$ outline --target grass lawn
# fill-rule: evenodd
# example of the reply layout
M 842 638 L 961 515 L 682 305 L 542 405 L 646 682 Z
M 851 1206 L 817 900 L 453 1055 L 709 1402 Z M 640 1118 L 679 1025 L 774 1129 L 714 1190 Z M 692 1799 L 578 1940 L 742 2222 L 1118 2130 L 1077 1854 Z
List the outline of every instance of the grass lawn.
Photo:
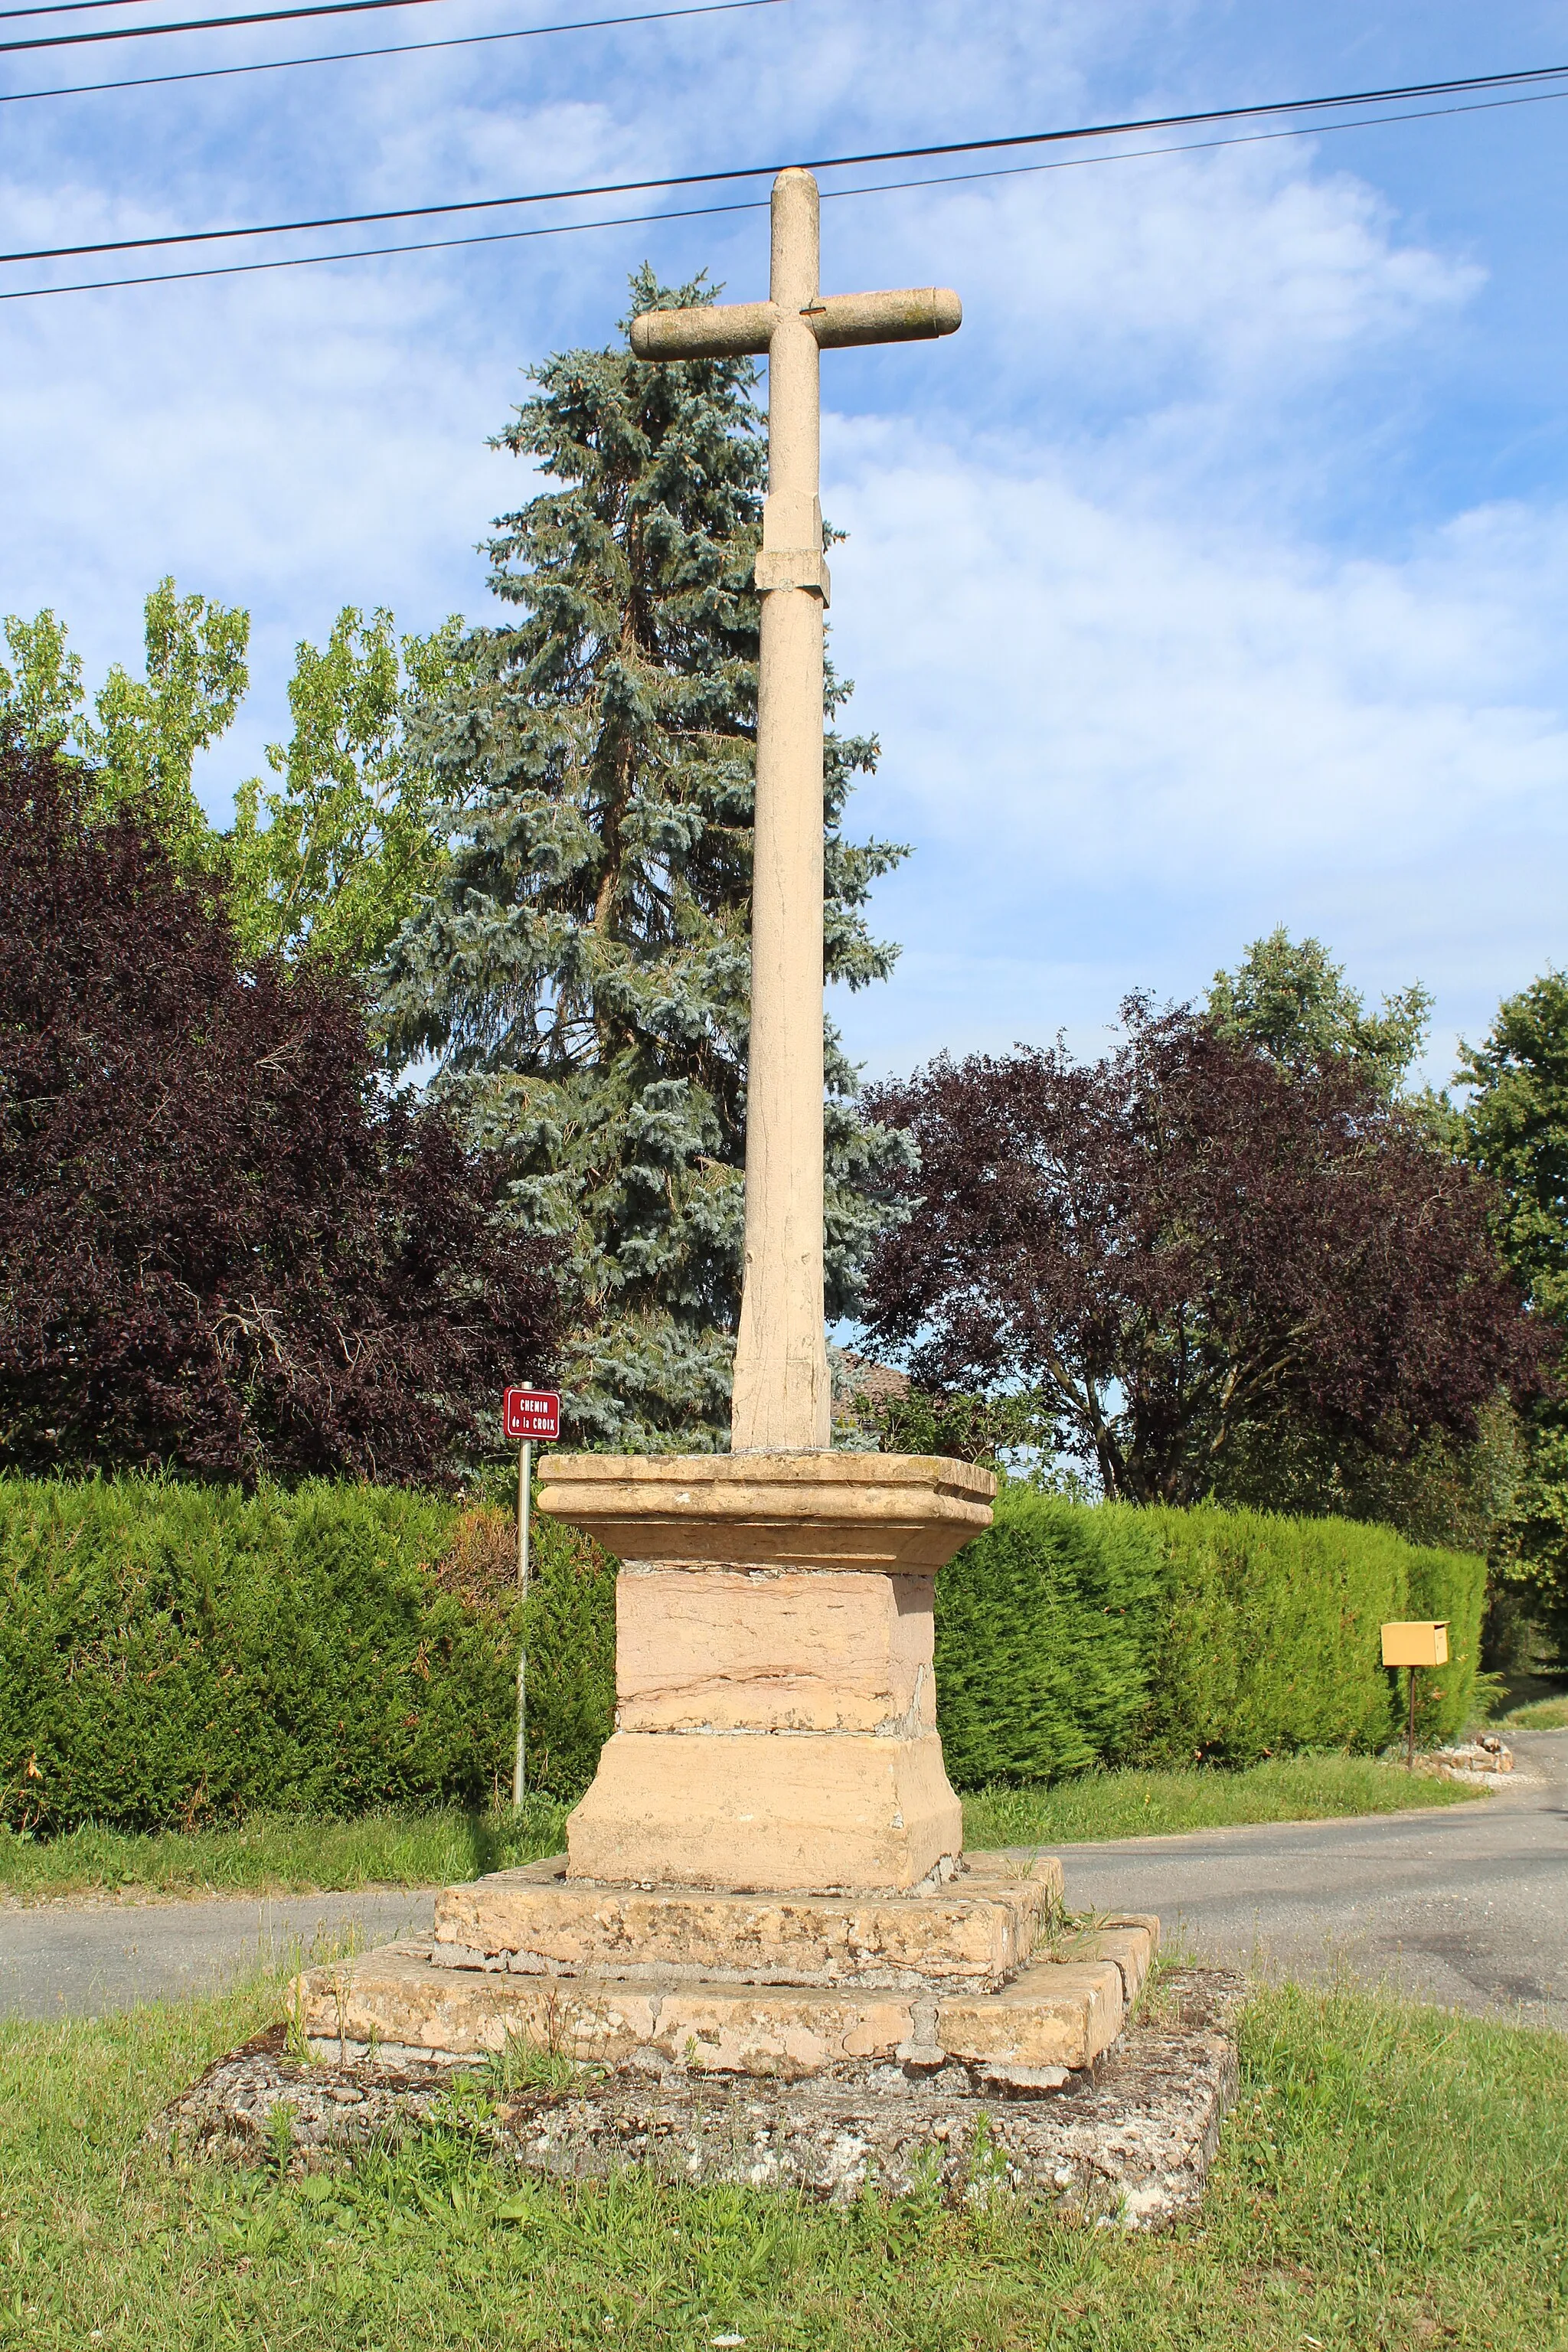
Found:
M 1484 1791 L 1375 1759 L 1335 1754 L 1281 1759 L 1234 1772 L 1210 1767 L 1169 1770 L 1090 1772 L 1043 1789 L 996 1790 L 964 1800 L 966 1844 L 980 1848 L 1018 1844 L 1053 1845 L 1202 1830 L 1218 1826 L 1388 1813 L 1489 1799 Z
M 1514 1728 L 1559 1729 L 1568 1728 L 1568 1695 L 1531 1702 L 1518 1707 L 1489 1727 L 1500 1733 Z
M 47 1841 L 21 1837 L 0 1828 L 0 1894 L 26 1900 L 87 1893 L 302 1892 L 453 1883 L 563 1850 L 566 1804 L 535 1795 L 520 1816 L 506 1808 L 493 1813 L 381 1814 L 338 1823 L 259 1816 L 241 1827 L 130 1835 L 87 1827 Z M 964 1800 L 966 1843 L 972 1847 L 1081 1842 L 1255 1822 L 1275 1822 L 1383 1812 L 1466 1801 L 1483 1793 L 1369 1759 L 1326 1756 L 1283 1759 L 1233 1773 L 1216 1769 L 1096 1772 L 1042 1790 L 991 1791 Z
M 868 2197 L 840 2214 L 789 2194 L 662 2187 L 635 2173 L 608 2187 L 555 2188 L 498 2170 L 457 2132 L 434 2132 L 404 2152 L 302 2182 L 203 2164 L 177 2167 L 142 2127 L 207 2062 L 278 2011 L 277 1985 L 256 1980 L 236 1992 L 90 2022 L 0 2025 L 0 2344 L 40 2352 L 101 2345 L 104 2351 L 428 2351 L 615 2346 L 679 2352 L 738 2337 L 753 2352 L 1413 2352 L 1451 2345 L 1485 2352 L 1561 2352 L 1568 2344 L 1568 2041 L 1347 1992 L 1263 1991 L 1244 2021 L 1242 2100 L 1227 2124 L 1203 2220 L 1171 2239 L 1137 2239 L 1061 2222 L 1005 2198 L 967 2212 Z
M 26 1838 L 0 1828 L 0 1893 L 26 1899 L 126 1889 L 174 1895 L 212 1892 L 315 1892 L 376 1885 L 429 1885 L 460 1881 L 563 1850 L 566 1804 L 532 1795 L 519 1814 L 509 1806 L 486 1814 L 449 1810 L 423 1814 L 386 1812 L 339 1822 L 261 1815 L 238 1827 L 131 1834 L 88 1826 L 51 1839 Z

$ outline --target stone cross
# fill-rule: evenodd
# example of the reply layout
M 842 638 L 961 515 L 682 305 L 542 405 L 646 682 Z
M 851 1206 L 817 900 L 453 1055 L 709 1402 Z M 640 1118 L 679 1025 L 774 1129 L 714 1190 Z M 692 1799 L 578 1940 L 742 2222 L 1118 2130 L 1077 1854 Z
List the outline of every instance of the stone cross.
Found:
M 810 171 L 788 169 L 773 184 L 771 298 L 764 302 L 641 313 L 631 325 L 632 351 L 644 361 L 666 361 L 766 353 L 769 363 L 769 486 L 755 582 L 763 595 L 756 774 L 743 1287 L 734 1371 L 732 1450 L 817 1450 L 830 1444 L 830 1402 L 824 1313 L 823 960 L 824 821 L 823 613 L 830 593 L 819 507 L 820 350 L 933 337 L 954 331 L 963 315 L 957 294 L 933 288 L 826 297 L 819 293 L 819 193 Z

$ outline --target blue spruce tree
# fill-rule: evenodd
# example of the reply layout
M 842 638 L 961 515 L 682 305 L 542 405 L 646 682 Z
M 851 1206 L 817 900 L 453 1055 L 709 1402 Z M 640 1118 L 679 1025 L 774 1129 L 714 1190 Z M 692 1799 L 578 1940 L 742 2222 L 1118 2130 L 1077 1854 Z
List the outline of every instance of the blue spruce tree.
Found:
M 396 941 L 380 980 L 393 1063 L 436 1058 L 436 1088 L 472 1138 L 505 1154 L 511 1209 L 526 1228 L 565 1239 L 584 1306 L 566 1378 L 576 1438 L 625 1450 L 719 1448 L 726 1443 L 742 1255 L 749 940 L 759 606 L 752 582 L 766 457 L 749 360 L 644 365 L 620 341 L 607 350 L 563 352 L 531 373 L 538 388 L 496 444 L 533 459 L 552 485 L 496 525 L 490 585 L 521 617 L 475 635 L 453 689 L 430 722 L 429 755 L 447 782 L 455 835 L 452 858 Z M 847 1311 L 902 1139 L 857 1118 L 855 1074 L 828 1027 L 826 1244 L 829 1316 Z M 897 950 L 871 940 L 863 913 L 870 884 L 906 854 L 892 844 L 847 842 L 841 824 L 854 773 L 874 768 L 875 740 L 828 734 L 825 790 L 826 974 L 857 988 L 889 973 Z M 672 292 L 644 270 L 631 282 L 635 310 L 712 300 L 701 280 Z M 829 677 L 828 717 L 850 690 Z

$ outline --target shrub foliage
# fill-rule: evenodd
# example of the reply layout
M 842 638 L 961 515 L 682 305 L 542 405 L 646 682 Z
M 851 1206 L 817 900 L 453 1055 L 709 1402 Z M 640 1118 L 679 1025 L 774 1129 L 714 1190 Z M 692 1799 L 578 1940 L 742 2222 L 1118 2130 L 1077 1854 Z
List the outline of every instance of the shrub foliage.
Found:
M 238 1818 L 257 1810 L 342 1816 L 390 1805 L 488 1801 L 510 1786 L 517 1643 L 528 1643 L 530 1784 L 568 1799 L 586 1786 L 614 1717 L 615 1562 L 584 1538 L 536 1516 L 531 1601 L 519 1606 L 513 1518 L 406 1492 L 317 1482 L 255 1493 L 125 1475 L 75 1483 L 0 1478 L 0 1822 L 48 1833 L 89 1822 L 132 1831 Z M 1425 1737 L 1452 1735 L 1465 1721 L 1474 1692 L 1484 1564 L 1469 1555 L 1415 1549 L 1386 1529 L 1238 1512 L 1089 1508 L 1016 1486 L 1003 1490 L 994 1527 L 962 1552 L 937 1583 L 937 1701 L 951 1776 L 960 1787 L 1048 1781 L 1100 1763 L 1248 1762 L 1308 1746 L 1376 1750 L 1403 1726 L 1404 1683 L 1380 1667 L 1378 1628 L 1387 1617 L 1448 1617 L 1455 1663 L 1419 1680 Z
M 1389 1619 L 1443 1617 L 1450 1620 L 1451 1665 L 1418 1678 L 1418 1729 L 1426 1739 L 1450 1737 L 1462 1727 L 1474 1700 L 1486 1563 L 1473 1555 L 1414 1548 L 1385 1528 L 1211 1508 L 1086 1507 L 1016 1486 L 1002 1490 L 994 1528 L 968 1546 L 937 1581 L 937 1704 L 950 1775 L 959 1787 L 1048 1780 L 1091 1764 L 1246 1764 L 1307 1747 L 1375 1751 L 1394 1738 L 1404 1722 L 1405 1681 L 1381 1667 L 1380 1626 Z
M 518 1611 L 514 1537 L 503 1514 L 496 1514 L 511 1569 L 489 1589 L 454 1590 L 458 1515 L 448 1503 L 404 1492 L 320 1483 L 256 1494 L 129 1476 L 78 1483 L 0 1479 L 0 1818 L 14 1828 L 64 1829 L 89 1820 L 130 1830 L 187 1825 L 264 1810 L 348 1816 L 385 1805 L 487 1801 L 510 1780 Z M 541 1521 L 527 1629 L 531 1658 L 531 1779 L 559 1794 L 574 1794 L 591 1774 L 613 1707 L 613 1568 L 585 1541 Z
M 1147 1701 L 1146 1656 L 1161 1564 L 1139 1513 L 1121 1506 L 1090 1510 L 1024 1488 L 1005 1489 L 993 1528 L 966 1546 L 938 1580 L 936 1668 L 939 1714 L 950 1776 L 963 1787 L 1051 1780 L 1121 1751 L 1134 1735 Z

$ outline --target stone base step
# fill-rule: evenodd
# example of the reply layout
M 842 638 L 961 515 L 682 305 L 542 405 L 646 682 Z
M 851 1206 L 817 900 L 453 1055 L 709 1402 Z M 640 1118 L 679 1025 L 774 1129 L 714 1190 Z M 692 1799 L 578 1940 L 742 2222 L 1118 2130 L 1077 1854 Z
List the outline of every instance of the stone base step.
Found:
M 446 1888 L 437 1899 L 432 1960 L 437 1965 L 530 1976 L 591 1978 L 649 1984 L 764 1984 L 795 1988 L 994 1991 L 1017 1974 L 1060 1911 L 1063 1869 L 1055 1856 L 1020 1863 L 984 1854 L 969 1860 L 956 1874 L 904 1895 L 732 1894 L 666 1887 L 644 1890 L 567 1877 L 564 1856 Z
M 1091 2064 L 1116 2040 L 1158 1946 L 1158 1920 L 1138 1917 L 1105 1923 L 1026 1966 L 1001 1991 L 942 1993 L 752 1985 L 698 1980 L 656 1984 L 580 1976 L 550 1978 L 435 1964 L 428 1943 L 395 1944 L 346 1962 L 305 1971 L 290 1987 L 290 2016 L 313 2054 L 344 2063 L 350 2057 L 478 2059 L 518 2043 L 575 2060 L 661 2074 L 725 2074 L 795 2081 L 870 2062 L 920 2075 L 957 2064 L 1001 2092 L 1045 2089 Z
M 634 2165 L 668 2184 L 727 2182 L 756 2189 L 785 2188 L 846 2203 L 869 2187 L 883 2196 L 940 2197 L 964 2212 L 997 2190 L 1037 2198 L 1083 2221 L 1142 2229 L 1194 2215 L 1237 2075 L 1234 2021 L 1246 1988 L 1220 1971 L 1170 1969 L 1104 2059 L 1041 2095 L 1005 2090 L 952 2065 L 929 2075 L 871 2064 L 795 2082 L 574 2069 L 574 2079 L 497 2085 L 468 2109 L 476 2141 L 501 2162 L 553 2179 L 614 2179 Z M 453 2084 L 450 2064 L 396 2058 L 297 2059 L 279 2026 L 220 2060 L 145 2129 L 157 2151 L 222 2156 L 268 2170 L 335 2172 L 364 2149 L 401 2146 L 441 2116 Z

